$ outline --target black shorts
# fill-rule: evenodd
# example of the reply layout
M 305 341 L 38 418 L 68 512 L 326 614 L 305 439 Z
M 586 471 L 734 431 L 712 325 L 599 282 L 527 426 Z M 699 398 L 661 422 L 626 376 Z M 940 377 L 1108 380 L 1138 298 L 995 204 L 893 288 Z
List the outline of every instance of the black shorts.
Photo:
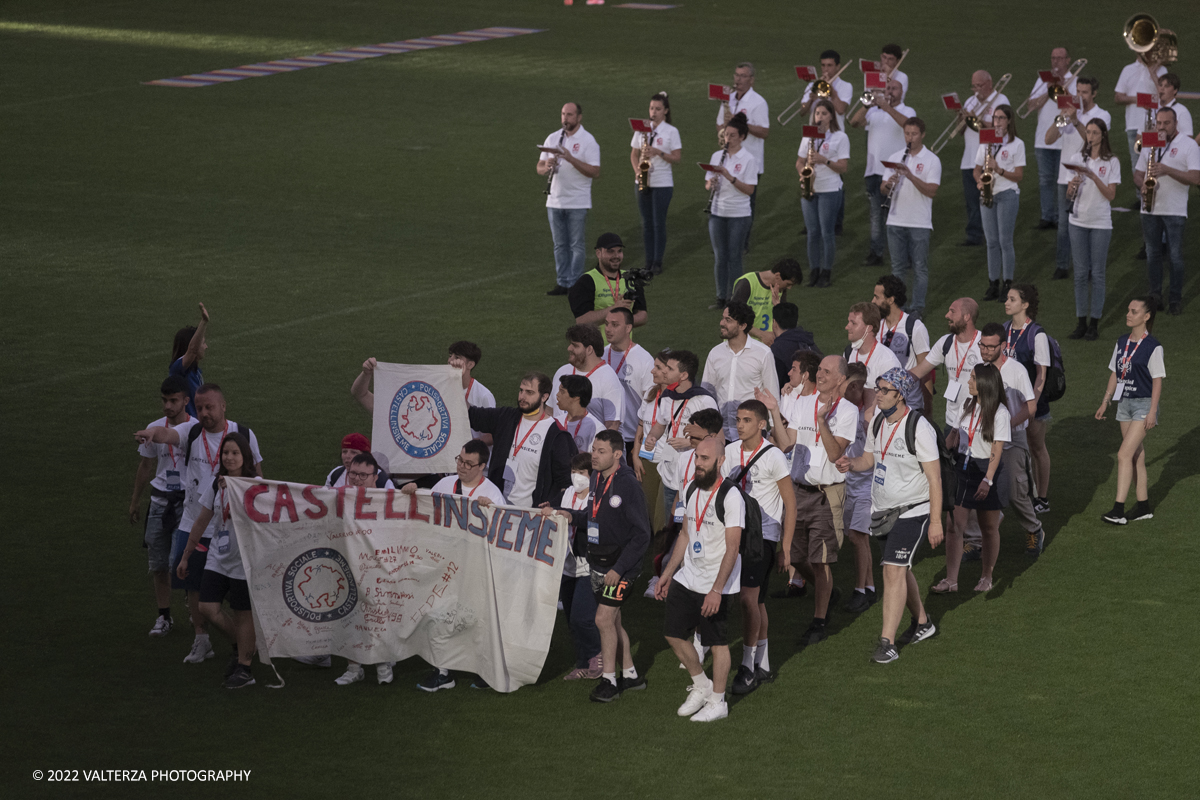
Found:
M 610 586 L 605 585 L 605 576 L 608 570 L 602 572 L 592 568 L 590 576 L 592 590 L 596 598 L 598 605 L 602 605 L 621 608 L 632 592 L 632 586 L 641 570 L 635 570 L 621 577 L 617 584 Z
M 759 588 L 759 604 L 765 603 L 765 598 L 769 582 L 769 577 L 775 565 L 777 542 L 763 539 L 763 558 L 754 563 L 743 556 L 740 580 L 742 588 Z
M 202 575 L 205 569 L 208 553 L 210 538 L 202 538 L 189 557 L 187 566 L 188 570 L 187 577 L 181 581 L 177 575 L 177 568 L 188 540 L 188 532 L 177 529 L 173 538 L 170 560 L 170 571 L 172 589 L 182 589 L 188 592 L 199 592 L 201 587 Z
M 249 611 L 251 607 L 247 581 L 229 577 L 211 570 L 204 570 L 200 587 L 200 603 L 220 603 L 224 600 L 228 600 L 231 609 L 235 611 Z
M 728 595 L 722 594 L 719 608 L 713 616 L 705 617 L 700 613 L 706 595 L 689 590 L 678 581 L 672 578 L 665 604 L 664 634 L 668 637 L 685 640 L 690 638 L 694 629 L 699 631 L 701 643 L 704 647 L 728 646 L 727 626 Z
M 899 518 L 884 540 L 881 564 L 900 566 L 911 568 L 916 553 L 928 530 L 929 514 L 908 518 Z
M 955 505 L 968 509 L 983 510 L 1001 510 L 1007 506 L 1008 492 L 1008 477 L 1002 461 L 998 468 L 988 493 L 983 500 L 974 499 L 976 492 L 986 476 L 986 459 L 970 458 L 965 454 L 959 453 L 957 459 L 958 479 L 955 501 Z

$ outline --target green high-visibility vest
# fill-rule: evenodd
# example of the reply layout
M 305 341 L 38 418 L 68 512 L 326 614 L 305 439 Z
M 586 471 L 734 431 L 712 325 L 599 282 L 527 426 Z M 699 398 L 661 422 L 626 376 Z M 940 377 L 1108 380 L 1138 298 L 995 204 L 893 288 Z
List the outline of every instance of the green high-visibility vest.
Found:
M 755 328 L 762 331 L 771 331 L 773 327 L 773 310 L 772 291 L 761 283 L 757 272 L 750 272 L 741 276 L 738 280 L 746 280 L 750 287 L 750 296 L 747 303 L 755 313 Z
M 618 298 L 613 296 L 612 283 L 597 268 L 584 273 L 592 278 L 594 286 L 593 310 L 601 310 L 613 306 Z M 623 295 L 627 290 L 625 279 L 621 276 L 617 282 L 617 295 Z M 606 345 L 608 344 L 604 325 L 603 323 L 597 326 Z

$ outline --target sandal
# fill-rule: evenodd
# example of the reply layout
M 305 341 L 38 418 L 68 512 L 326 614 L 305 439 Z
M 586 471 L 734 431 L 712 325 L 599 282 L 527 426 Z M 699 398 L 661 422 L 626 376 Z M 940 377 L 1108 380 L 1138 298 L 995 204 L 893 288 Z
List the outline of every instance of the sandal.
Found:
M 989 578 L 981 578 L 975 589 L 976 592 L 989 592 L 993 587 L 993 581 Z
M 936 594 L 943 594 L 958 592 L 958 583 L 949 581 L 949 579 L 944 578 L 930 589 L 930 591 Z

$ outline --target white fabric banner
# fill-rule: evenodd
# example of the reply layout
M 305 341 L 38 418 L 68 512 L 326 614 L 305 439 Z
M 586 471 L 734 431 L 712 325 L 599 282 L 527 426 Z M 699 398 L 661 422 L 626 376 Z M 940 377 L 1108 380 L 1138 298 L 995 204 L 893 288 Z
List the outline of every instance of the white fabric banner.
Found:
M 446 365 L 405 365 L 379 362 L 374 372 L 372 450 L 381 452 L 387 457 L 391 474 L 455 473 L 455 459 L 464 444 L 472 438 L 460 370 Z
M 396 490 L 354 487 L 332 488 L 264 480 L 227 478 L 230 515 L 247 576 L 260 658 L 334 654 L 368 665 L 420 656 L 434 666 L 479 674 L 497 691 L 509 692 L 537 680 L 548 652 L 556 615 L 560 580 L 569 537 L 569 522 L 561 515 L 544 518 L 534 510 L 481 505 L 464 496 L 419 494 L 408 496 Z

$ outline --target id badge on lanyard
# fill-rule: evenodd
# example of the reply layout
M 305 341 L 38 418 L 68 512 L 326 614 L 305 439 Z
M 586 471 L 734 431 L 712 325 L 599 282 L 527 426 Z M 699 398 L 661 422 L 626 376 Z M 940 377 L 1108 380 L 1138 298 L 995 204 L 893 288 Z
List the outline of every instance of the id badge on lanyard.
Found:
M 956 402 L 962 388 L 962 384 L 958 381 L 951 379 L 949 379 L 944 394 L 944 398 L 951 403 Z
M 1122 398 L 1125 388 L 1125 382 L 1123 379 L 1119 379 L 1116 386 L 1112 399 L 1115 402 L 1119 402 Z
M 884 487 L 887 469 L 886 465 L 881 461 L 877 461 L 875 465 L 875 472 L 873 480 L 877 484 Z
M 682 501 L 682 496 L 679 496 L 675 505 L 673 520 L 677 523 L 681 523 L 684 521 L 685 513 L 685 507 Z
M 176 470 L 167 470 L 165 474 L 166 486 L 166 491 L 172 492 L 179 491 L 182 487 L 181 483 L 180 472 Z
M 598 545 L 600 540 L 600 535 L 598 522 L 594 521 L 588 521 L 587 537 L 588 543 Z
M 227 529 L 222 529 L 217 531 L 214 541 L 216 552 L 220 555 L 226 555 L 230 552 L 231 542 L 230 531 Z

